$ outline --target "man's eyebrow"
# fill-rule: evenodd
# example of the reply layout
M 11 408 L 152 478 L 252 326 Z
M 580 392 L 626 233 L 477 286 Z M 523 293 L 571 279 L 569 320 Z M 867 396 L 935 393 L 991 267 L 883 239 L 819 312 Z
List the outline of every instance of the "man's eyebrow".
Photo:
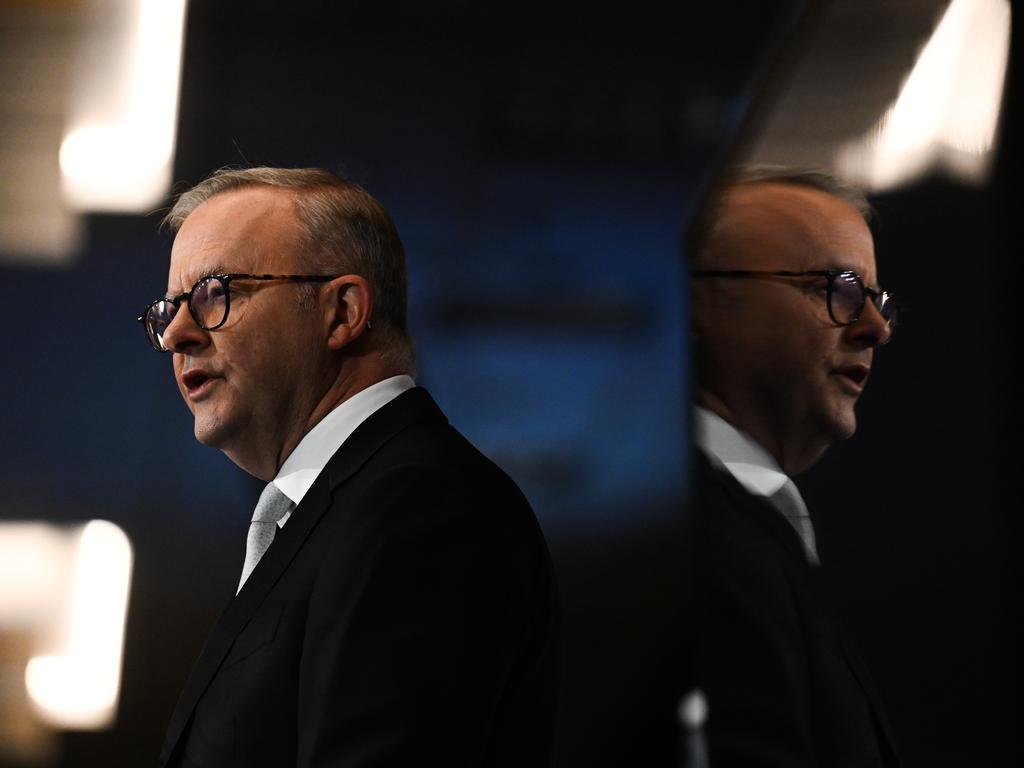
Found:
M 217 264 L 211 267 L 206 267 L 199 271 L 186 290 L 190 290 L 195 283 L 204 278 L 212 275 L 229 274 L 231 271 L 221 264 Z M 181 294 L 185 291 L 173 292 L 169 290 L 165 292 L 164 298 L 169 299 Z
M 867 277 L 858 269 L 853 266 L 840 263 L 828 268 L 841 272 L 853 272 L 858 275 L 867 288 L 877 291 L 883 290 L 877 280 L 873 283 L 869 281 Z
M 855 265 L 838 260 L 824 268 L 838 272 L 853 272 L 863 279 L 865 278 L 861 271 Z

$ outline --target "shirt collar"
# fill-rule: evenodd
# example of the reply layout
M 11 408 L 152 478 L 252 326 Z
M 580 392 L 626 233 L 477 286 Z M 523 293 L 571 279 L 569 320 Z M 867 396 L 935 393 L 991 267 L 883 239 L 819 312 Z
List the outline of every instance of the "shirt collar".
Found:
M 284 462 L 273 482 L 289 498 L 298 505 L 328 461 L 360 424 L 376 411 L 401 394 L 415 386 L 413 379 L 406 375 L 399 375 L 375 383 L 339 404 L 308 432 Z M 277 524 L 282 527 L 288 515 Z
M 747 434 L 737 429 L 713 412 L 700 406 L 694 406 L 695 442 L 708 456 L 711 461 L 727 470 L 751 495 L 770 496 L 779 490 L 789 479 L 772 456 Z

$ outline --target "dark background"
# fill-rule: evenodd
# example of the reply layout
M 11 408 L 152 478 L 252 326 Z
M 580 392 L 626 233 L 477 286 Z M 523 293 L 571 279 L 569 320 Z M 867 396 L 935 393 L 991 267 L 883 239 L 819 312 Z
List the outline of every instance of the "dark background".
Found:
M 341 171 L 369 188 L 393 214 L 409 253 L 411 325 L 419 348 L 420 376 L 453 422 L 518 481 L 533 503 L 555 556 L 565 603 L 565 690 L 560 758 L 563 766 L 655 764 L 667 743 L 686 635 L 687 366 L 685 280 L 679 253 L 686 225 L 722 165 L 756 132 L 758 111 L 785 82 L 786 63 L 811 25 L 800 2 L 626 4 L 612 12 L 545 3 L 193 2 L 189 9 L 175 178 L 183 189 L 226 164 L 318 165 Z M 892 344 L 879 353 L 855 440 L 834 449 L 800 484 L 817 519 L 821 554 L 835 581 L 837 598 L 877 677 L 908 765 L 1011 765 L 1016 639 L 1009 631 L 1013 593 L 1010 441 L 1016 409 L 1008 373 L 1016 352 L 1012 247 L 1020 226 L 1010 199 L 1019 105 L 1011 98 L 996 177 L 981 190 L 934 178 L 875 200 L 880 275 L 911 309 Z M 160 211 L 146 217 L 91 216 L 86 247 L 69 270 L 1 269 L 0 326 L 12 331 L 1 388 L 0 519 L 111 519 L 127 531 L 136 550 L 119 718 L 113 731 L 62 737 L 66 766 L 139 766 L 154 762 L 170 710 L 208 627 L 234 588 L 258 486 L 219 454 L 197 445 L 165 358 L 150 352 L 134 317 L 165 288 L 170 239 L 157 234 Z

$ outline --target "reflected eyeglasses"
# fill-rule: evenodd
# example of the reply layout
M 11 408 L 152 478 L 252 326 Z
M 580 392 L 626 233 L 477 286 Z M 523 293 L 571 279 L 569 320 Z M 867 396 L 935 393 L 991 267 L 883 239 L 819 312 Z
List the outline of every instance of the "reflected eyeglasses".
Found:
M 231 300 L 230 283 L 235 280 L 302 282 L 326 282 L 336 279 L 338 275 L 294 275 L 230 273 L 204 276 L 195 283 L 190 290 L 171 298 L 158 299 L 149 304 L 137 319 L 144 326 L 150 343 L 154 350 L 161 352 L 169 351 L 163 340 L 164 333 L 174 319 L 182 302 L 186 303 L 190 314 L 198 327 L 208 331 L 216 330 L 227 322 Z
M 782 278 L 823 277 L 827 279 L 826 302 L 830 318 L 836 325 L 847 326 L 855 324 L 860 318 L 866 303 L 869 299 L 891 330 L 896 326 L 899 313 L 899 308 L 892 294 L 886 291 L 869 288 L 854 270 L 773 271 L 761 270 L 695 270 L 690 273 L 694 278 L 758 278 L 771 277 Z

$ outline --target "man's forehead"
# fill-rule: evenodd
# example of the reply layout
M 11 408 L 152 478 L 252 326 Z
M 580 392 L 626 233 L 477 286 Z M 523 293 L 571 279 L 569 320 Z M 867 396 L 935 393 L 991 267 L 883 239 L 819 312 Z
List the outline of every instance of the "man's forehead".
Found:
M 840 222 L 862 226 L 866 230 L 866 223 L 858 210 L 851 204 L 823 190 L 791 183 L 775 182 L 755 182 L 735 186 L 727 190 L 723 198 L 723 217 L 732 218 L 743 225 L 760 228 L 770 228 L 772 224 L 785 225 L 786 230 L 806 231 L 816 229 L 818 225 L 828 222 Z
M 858 210 L 852 205 L 821 190 L 785 183 L 759 182 L 736 186 L 724 194 L 719 225 L 723 256 L 729 259 L 728 268 L 804 269 L 836 268 L 854 270 L 873 281 L 875 270 L 873 242 L 869 228 Z
M 252 187 L 220 193 L 199 205 L 184 221 L 172 246 L 168 280 L 169 288 L 184 290 L 205 274 L 221 272 L 274 272 L 290 265 L 297 243 L 298 232 L 293 199 L 279 190 L 262 187 Z
M 253 251 L 237 247 L 239 244 L 226 239 L 214 238 L 196 238 L 191 240 L 176 239 L 171 254 L 168 276 L 168 293 L 178 293 L 191 287 L 197 280 L 206 275 L 251 271 L 256 258 L 257 246 Z

